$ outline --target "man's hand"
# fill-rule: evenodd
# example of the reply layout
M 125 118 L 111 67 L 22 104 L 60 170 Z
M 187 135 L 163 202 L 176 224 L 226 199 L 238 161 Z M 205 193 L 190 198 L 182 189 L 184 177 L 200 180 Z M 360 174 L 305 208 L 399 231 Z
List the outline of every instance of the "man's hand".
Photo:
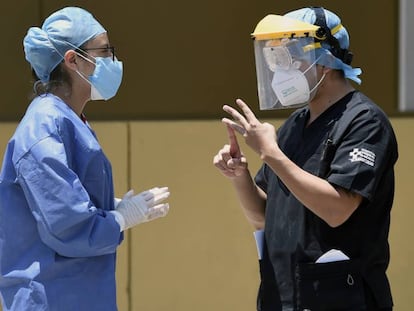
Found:
M 228 126 L 227 127 L 228 136 L 229 140 L 229 144 L 224 145 L 224 146 L 218 153 L 213 160 L 214 165 L 220 170 L 223 175 L 230 178 L 234 178 L 242 175 L 247 169 L 247 161 L 241 151 L 234 131 L 232 127 Z
M 243 114 L 239 113 L 235 108 L 226 105 L 222 108 L 234 119 L 224 118 L 221 121 L 244 137 L 247 145 L 260 155 L 262 159 L 268 155 L 273 154 L 279 150 L 276 140 L 275 128 L 270 123 L 261 123 L 256 117 L 249 107 L 241 100 L 237 98 L 236 102 Z

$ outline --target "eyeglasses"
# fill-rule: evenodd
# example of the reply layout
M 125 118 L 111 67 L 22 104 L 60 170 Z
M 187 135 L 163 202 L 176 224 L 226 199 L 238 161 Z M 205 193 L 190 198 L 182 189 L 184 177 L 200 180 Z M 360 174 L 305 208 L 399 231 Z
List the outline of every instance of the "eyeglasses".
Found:
M 115 58 L 115 47 L 113 46 L 108 46 L 110 47 L 105 47 L 89 48 L 83 48 L 82 51 L 87 51 L 100 50 L 104 51 L 104 52 L 109 54 L 110 53 L 114 62 Z

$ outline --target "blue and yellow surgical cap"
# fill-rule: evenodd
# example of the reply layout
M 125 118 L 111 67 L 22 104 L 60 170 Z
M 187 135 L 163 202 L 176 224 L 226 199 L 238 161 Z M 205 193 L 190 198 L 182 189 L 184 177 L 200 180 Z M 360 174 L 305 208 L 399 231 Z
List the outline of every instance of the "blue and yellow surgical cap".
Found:
M 316 50 L 315 51 L 315 56 L 318 60 L 317 63 L 334 69 L 343 70 L 345 77 L 354 81 L 360 84 L 361 82 L 360 78 L 358 77 L 362 72 L 360 68 L 353 68 L 348 64 L 345 63 L 340 59 L 336 57 L 331 53 L 329 44 L 325 42 L 321 42 L 322 47 Z M 332 34 L 338 41 L 340 48 L 345 49 L 349 49 L 349 35 L 345 27 L 341 23 L 340 18 L 334 13 L 326 9 L 323 9 L 326 25 L 330 30 Z M 284 16 L 312 24 L 316 24 L 317 18 L 314 8 L 304 8 L 289 12 Z
M 102 26 L 89 12 L 81 8 L 75 7 L 66 7 L 51 14 L 44 22 L 41 28 L 37 27 L 30 27 L 23 41 L 25 56 L 26 59 L 31 65 L 36 74 L 43 83 L 48 82 L 50 78 L 50 74 L 62 60 L 66 51 L 79 47 L 89 40 L 107 31 Z

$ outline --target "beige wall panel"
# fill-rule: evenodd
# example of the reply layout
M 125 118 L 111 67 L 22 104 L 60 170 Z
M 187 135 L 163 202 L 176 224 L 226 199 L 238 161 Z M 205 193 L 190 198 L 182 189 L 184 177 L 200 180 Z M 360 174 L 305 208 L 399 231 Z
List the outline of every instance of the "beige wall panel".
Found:
M 413 141 L 414 125 L 414 118 L 409 118 L 405 119 L 391 119 L 396 133 L 399 144 L 399 158 L 396 168 L 396 189 L 394 205 L 392 213 L 390 236 L 391 260 L 388 276 L 389 275 L 394 298 L 395 311 L 413 310 L 412 303 L 414 288 L 412 280 L 414 279 L 414 236 L 413 231 L 414 207 L 413 203 L 414 147 Z
M 98 123 L 91 123 L 91 125 L 95 131 L 102 147 L 105 153 L 110 160 L 112 165 L 115 191 L 115 195 L 121 198 L 128 188 L 128 139 L 128 127 L 127 123 L 113 122 L 100 122 Z M 117 272 L 116 276 L 117 280 L 117 298 L 118 306 L 120 311 L 129 310 L 129 263 L 130 258 L 129 253 L 129 232 L 126 232 L 124 241 L 118 249 L 117 258 Z
M 226 141 L 226 130 L 218 120 L 210 122 L 135 122 L 131 124 L 132 185 L 139 191 L 155 186 L 169 186 L 171 193 L 169 215 L 165 218 L 134 228 L 132 235 L 132 265 L 131 269 L 132 281 L 132 310 L 160 311 L 165 310 L 210 310 L 254 310 L 258 281 L 258 268 L 256 251 L 251 227 L 247 223 L 239 208 L 233 191 L 229 183 L 214 167 L 212 163 L 213 157 Z M 251 171 L 256 171 L 260 165 L 257 161 L 251 160 Z
M 16 128 L 17 124 L 18 123 L 8 122 L 1 122 L 0 125 L 0 160 L 1 158 L 0 167 L 2 164 L 3 160 L 5 151 L 9 140 L 13 134 Z

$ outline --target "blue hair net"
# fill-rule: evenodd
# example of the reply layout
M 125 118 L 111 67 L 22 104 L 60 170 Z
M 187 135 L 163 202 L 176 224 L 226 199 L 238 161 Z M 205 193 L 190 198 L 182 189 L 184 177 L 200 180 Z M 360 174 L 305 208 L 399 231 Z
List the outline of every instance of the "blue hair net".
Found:
M 23 41 L 26 60 L 30 63 L 36 74 L 43 83 L 48 82 L 50 78 L 50 74 L 53 70 L 62 60 L 66 51 L 79 47 L 86 42 L 100 34 L 107 32 L 102 26 L 90 13 L 83 9 L 76 7 L 66 7 L 51 14 L 43 23 L 42 28 L 36 27 L 30 27 Z
M 359 84 L 361 83 L 361 79 L 357 76 L 363 72 L 360 68 L 352 68 L 350 65 L 346 64 L 340 59 L 334 56 L 330 51 L 330 47 L 328 43 L 322 41 L 322 48 L 315 49 L 315 55 L 318 64 L 323 65 L 330 68 L 343 70 L 345 77 L 354 81 Z M 316 23 L 316 14 L 312 8 L 303 8 L 285 14 L 284 16 L 306 22 L 312 24 Z M 349 35 L 345 27 L 341 26 L 337 32 L 332 35 L 338 40 L 339 44 L 342 49 L 349 49 Z M 341 24 L 340 18 L 335 14 L 327 9 L 323 9 L 325 16 L 326 24 L 331 30 Z

